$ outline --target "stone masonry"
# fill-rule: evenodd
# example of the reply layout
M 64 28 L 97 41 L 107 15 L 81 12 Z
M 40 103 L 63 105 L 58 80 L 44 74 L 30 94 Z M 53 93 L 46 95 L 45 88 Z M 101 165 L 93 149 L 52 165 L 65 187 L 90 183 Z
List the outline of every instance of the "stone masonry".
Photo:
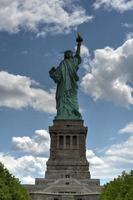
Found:
M 89 164 L 86 158 L 86 145 L 87 127 L 84 127 L 83 120 L 55 120 L 53 126 L 49 127 L 49 131 L 51 140 L 50 151 L 50 156 L 47 162 L 47 170 L 46 168 L 45 178 L 36 178 L 35 185 L 25 185 L 29 192 L 33 200 L 92 200 L 98 200 L 101 188 L 99 179 L 91 179 L 89 169 Z

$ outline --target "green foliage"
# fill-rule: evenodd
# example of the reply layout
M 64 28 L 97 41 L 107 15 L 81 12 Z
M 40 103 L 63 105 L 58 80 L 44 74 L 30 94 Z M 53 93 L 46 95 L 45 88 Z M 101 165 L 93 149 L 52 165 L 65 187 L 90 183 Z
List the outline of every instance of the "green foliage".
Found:
M 21 185 L 18 179 L 17 179 L 9 173 L 9 172 L 5 167 L 4 169 L 4 165 L 0 162 L 0 200 L 31 200 L 31 199 L 25 188 L 21 186 Z
M 108 183 L 104 186 L 100 196 L 100 200 L 133 200 L 133 171 L 132 169 L 130 173 L 123 172 L 122 175 L 115 179 L 109 183 Z

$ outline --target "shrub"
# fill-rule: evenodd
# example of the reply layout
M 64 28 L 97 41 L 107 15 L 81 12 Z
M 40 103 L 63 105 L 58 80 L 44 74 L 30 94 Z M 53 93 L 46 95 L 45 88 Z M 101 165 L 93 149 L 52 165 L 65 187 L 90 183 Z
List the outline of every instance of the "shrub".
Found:
M 104 186 L 100 196 L 100 200 L 133 200 L 133 171 L 132 169 L 129 173 L 123 172 L 121 176 L 119 176 L 109 183 L 108 183 L 105 185 Z
M 9 173 L 9 172 L 0 161 L 0 200 L 31 200 L 31 199 L 25 188 L 21 185 L 19 180 Z

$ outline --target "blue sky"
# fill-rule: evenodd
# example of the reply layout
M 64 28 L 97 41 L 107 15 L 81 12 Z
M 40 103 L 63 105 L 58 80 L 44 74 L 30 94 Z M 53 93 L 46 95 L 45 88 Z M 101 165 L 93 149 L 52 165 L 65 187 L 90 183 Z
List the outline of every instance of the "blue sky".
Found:
M 84 39 L 81 52 L 82 60 L 79 71 L 80 78 L 78 95 L 80 108 L 84 121 L 85 126 L 88 126 L 87 149 L 87 157 L 90 163 L 90 169 L 92 178 L 100 178 L 102 184 L 119 175 L 124 170 L 128 171 L 133 168 L 133 61 L 133 0 L 81 0 L 37 0 L 26 1 L 12 0 L 1 0 L 0 3 L 0 159 L 11 172 L 18 177 L 24 183 L 33 183 L 35 177 L 44 177 L 45 164 L 49 154 L 49 143 L 48 126 L 52 125 L 54 117 L 56 113 L 54 96 L 55 94 L 55 84 L 49 77 L 48 73 L 51 67 L 58 66 L 63 57 L 63 51 L 69 49 L 74 50 L 76 45 L 75 39 L 77 31 L 80 32 Z

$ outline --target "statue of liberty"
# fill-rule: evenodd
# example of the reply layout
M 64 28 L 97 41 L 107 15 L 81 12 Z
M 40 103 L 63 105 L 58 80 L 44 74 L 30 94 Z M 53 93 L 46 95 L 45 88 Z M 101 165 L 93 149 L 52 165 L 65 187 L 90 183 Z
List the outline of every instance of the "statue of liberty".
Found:
M 56 94 L 56 104 L 57 114 L 55 118 L 57 120 L 78 120 L 82 119 L 81 115 L 79 111 L 78 101 L 77 96 L 78 87 L 77 82 L 79 79 L 78 75 L 77 74 L 78 69 L 81 62 L 80 52 L 81 44 L 83 40 L 79 34 L 76 40 L 77 42 L 77 49 L 75 55 L 72 54 L 74 53 L 70 50 L 65 51 L 64 54 L 64 61 L 63 59 L 57 68 L 53 67 L 49 72 L 50 76 L 54 81 L 57 85 Z

